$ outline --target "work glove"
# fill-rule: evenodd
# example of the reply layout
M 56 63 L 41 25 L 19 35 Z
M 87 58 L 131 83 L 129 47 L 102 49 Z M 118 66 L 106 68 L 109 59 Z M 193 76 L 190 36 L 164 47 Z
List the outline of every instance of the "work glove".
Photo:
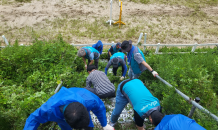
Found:
M 104 128 L 103 126 L 103 130 L 115 130 L 114 127 L 111 126 L 107 124 Z
M 85 65 L 86 70 L 87 69 L 87 65 Z
M 121 75 L 120 80 L 123 80 L 124 78 L 124 76 L 122 76 Z
M 155 76 L 159 74 L 155 71 L 153 70 L 151 71 L 154 77 L 157 77 Z

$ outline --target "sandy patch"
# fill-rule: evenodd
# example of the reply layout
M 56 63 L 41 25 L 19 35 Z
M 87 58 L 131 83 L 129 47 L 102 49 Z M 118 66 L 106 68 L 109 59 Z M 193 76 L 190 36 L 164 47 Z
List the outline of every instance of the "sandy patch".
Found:
M 22 3 L 24 4 L 15 3 L 11 5 L 0 5 L 0 35 L 10 35 L 9 38 L 13 41 L 15 37 L 24 37 L 21 42 L 27 43 L 30 42 L 30 38 L 23 36 L 26 34 L 17 34 L 17 31 L 27 26 L 32 27 L 41 31 L 44 29 L 50 29 L 49 34 L 42 36 L 45 38 L 56 35 L 62 28 L 53 30 L 53 26 L 60 26 L 56 25 L 52 25 L 47 24 L 47 21 L 52 21 L 58 18 L 67 18 L 67 20 L 76 19 L 84 20 L 84 21 L 92 23 L 97 19 L 105 18 L 109 20 L 110 12 L 110 5 L 109 1 L 98 1 L 100 2 L 92 1 L 92 2 L 73 0 L 51 0 L 47 1 L 39 0 L 34 0 L 30 3 Z M 194 10 L 184 6 L 174 6 L 166 5 L 148 4 L 148 5 L 137 3 L 124 1 L 123 4 L 122 21 L 128 24 L 122 28 L 122 32 L 128 33 L 127 30 L 132 27 L 144 27 L 138 32 L 138 36 L 141 32 L 148 33 L 148 35 L 159 35 L 161 33 L 166 36 L 162 39 L 152 38 L 149 41 L 150 44 L 155 44 L 162 41 L 168 44 L 173 43 L 193 43 L 197 41 L 202 42 L 204 41 L 205 37 L 200 34 L 197 30 L 191 34 L 195 36 L 186 36 L 182 37 L 170 36 L 169 30 L 181 30 L 182 34 L 189 32 L 193 27 L 201 29 L 201 25 L 197 25 L 195 27 L 196 21 L 190 20 L 185 18 L 194 12 Z M 79 38 L 69 34 L 71 28 L 67 28 L 63 34 L 63 35 L 71 37 L 70 43 L 80 44 L 85 43 L 94 43 L 98 40 L 94 39 L 86 37 L 79 37 Z M 113 1 L 113 10 L 112 17 L 113 21 L 118 20 L 120 12 L 119 7 L 118 1 Z M 218 7 L 210 7 L 204 8 L 201 10 L 210 16 L 218 16 Z M 206 37 L 206 40 L 213 42 L 217 41 L 217 37 L 212 35 Z M 209 22 L 208 27 L 212 24 L 216 24 L 218 23 L 217 19 L 211 19 L 203 23 Z M 80 30 L 82 32 L 86 32 L 88 28 L 81 27 Z M 133 42 L 137 42 L 139 36 L 132 38 Z M 113 42 L 116 42 L 124 39 L 120 38 Z M 185 21 L 178 21 L 177 17 Z M 100 40 L 107 42 L 112 42 L 103 39 Z M 154 27 L 152 31 L 150 26 Z M 166 34 L 162 33 L 166 31 Z M 176 31 L 171 33 L 177 33 Z M 10 29 L 8 32 L 8 27 Z

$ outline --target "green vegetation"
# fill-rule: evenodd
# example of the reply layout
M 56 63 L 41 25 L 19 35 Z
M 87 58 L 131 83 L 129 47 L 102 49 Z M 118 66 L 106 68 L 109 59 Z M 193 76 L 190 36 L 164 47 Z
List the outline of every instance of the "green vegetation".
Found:
M 150 4 L 154 3 L 163 4 L 178 5 L 182 5 L 193 8 L 196 8 L 200 6 L 216 6 L 218 4 L 218 0 L 129 0 L 131 1 L 139 3 L 138 2 L 145 4 Z
M 31 2 L 31 0 L 16 0 L 14 1 L 21 2 Z
M 12 46 L 1 49 L 0 62 L 0 129 L 17 130 L 23 129 L 26 120 L 28 116 L 45 102 L 52 96 L 57 85 L 61 81 L 63 81 L 63 86 L 70 87 L 84 87 L 86 78 L 89 74 L 83 69 L 84 64 L 81 58 L 75 58 L 77 49 L 65 42 L 60 35 L 56 40 L 48 41 L 42 41 L 35 39 L 32 46 L 18 46 L 18 41 Z M 218 53 L 213 53 L 217 49 L 204 48 L 200 48 L 197 50 L 202 52 L 209 51 L 205 54 L 200 53 L 176 54 L 152 55 L 152 49 L 147 50 L 146 60 L 154 70 L 158 72 L 160 76 L 184 93 L 193 99 L 196 97 L 202 98 L 200 104 L 214 114 L 218 116 L 217 109 L 217 98 L 218 90 L 217 86 L 218 82 Z M 140 78 L 154 95 L 160 100 L 165 114 L 176 114 L 181 113 L 187 116 L 191 108 L 191 105 L 178 95 L 173 88 L 170 88 L 157 79 L 153 77 L 151 73 L 145 70 L 140 77 Z M 218 124 L 207 115 L 202 113 L 200 110 L 196 110 L 193 117 L 198 123 L 207 129 L 218 129 Z M 160 52 L 171 52 L 179 50 L 185 51 L 191 48 L 185 48 L 181 49 L 175 48 L 168 48 L 164 47 Z M 118 77 L 108 74 L 109 79 L 115 84 L 116 88 L 120 82 Z M 52 124 L 49 122 L 40 126 L 40 129 L 47 129 Z M 99 69 L 103 71 L 107 63 L 103 62 L 99 62 Z M 118 71 L 118 75 L 121 75 L 121 70 L 119 67 Z M 119 124 L 115 129 L 120 129 L 121 125 Z M 130 128 L 135 128 L 133 124 Z

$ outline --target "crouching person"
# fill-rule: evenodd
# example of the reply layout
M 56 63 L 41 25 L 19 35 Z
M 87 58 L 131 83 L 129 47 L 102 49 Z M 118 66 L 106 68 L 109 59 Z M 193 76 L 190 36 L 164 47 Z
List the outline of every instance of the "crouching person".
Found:
M 80 57 L 82 57 L 85 65 L 86 70 L 87 68 L 86 59 L 88 59 L 88 65 L 92 65 L 94 63 L 97 69 L 98 69 L 98 65 L 100 54 L 95 48 L 91 47 L 83 47 L 78 51 L 77 55 Z
M 100 54 L 101 56 L 103 49 L 103 43 L 99 40 L 97 43 L 92 45 L 92 47 L 96 49 L 96 51 L 97 49 Z
M 85 89 L 86 89 L 97 95 L 98 97 L 102 99 L 106 98 L 115 97 L 115 86 L 113 85 L 105 74 L 104 72 L 96 70 L 96 67 L 93 65 L 89 65 L 87 68 L 87 73 L 88 71 L 89 75 L 86 80 L 86 85 Z M 91 88 L 92 84 L 94 88 Z
M 96 115 L 104 130 L 114 130 L 114 128 L 107 124 L 106 111 L 105 107 L 103 103 L 100 98 L 99 98 L 94 94 L 87 90 L 83 88 L 69 88 L 62 87 L 60 91 L 54 95 L 45 103 L 39 108 L 32 113 L 28 118 L 25 125 L 24 130 L 35 130 L 39 127 L 40 123 L 45 123 L 49 121 L 57 122 L 61 129 L 63 130 L 82 129 L 82 128 L 86 130 L 93 130 L 94 125 L 93 125 L 89 111 L 90 112 L 91 111 Z
M 117 51 L 122 52 L 121 49 L 121 43 L 118 42 L 116 45 L 112 45 L 110 49 L 108 51 L 108 60 L 109 62 L 110 58 L 113 54 L 119 52 Z
M 110 60 L 105 68 L 105 74 L 107 75 L 108 68 L 112 65 L 113 65 L 113 73 L 116 77 L 118 67 L 121 66 L 122 66 L 122 78 L 121 76 L 120 80 L 123 80 L 126 74 L 127 70 L 126 62 L 126 58 L 125 54 L 121 52 L 118 52 L 116 53 L 112 56 L 111 56 Z
M 168 115 L 164 116 L 160 123 L 159 124 L 155 122 L 152 121 L 152 118 L 149 118 L 150 122 L 154 124 L 156 126 L 158 126 L 153 130 L 207 130 L 201 126 L 194 121 L 194 120 L 187 117 L 181 114 L 174 114 L 172 115 Z
M 121 82 L 118 86 L 117 92 L 116 95 L 116 102 L 115 107 L 112 113 L 111 118 L 111 124 L 109 125 L 113 126 L 115 125 L 122 111 L 129 102 L 131 104 L 134 111 L 134 117 L 135 123 L 138 129 L 139 130 L 144 130 L 143 125 L 145 117 L 146 118 L 151 118 L 155 111 L 155 118 L 153 118 L 153 121 L 157 123 L 159 123 L 163 117 L 164 115 L 158 111 L 160 111 L 160 104 L 158 99 L 152 95 L 149 91 L 144 85 L 141 80 L 137 79 L 133 79 L 133 80 L 128 79 Z

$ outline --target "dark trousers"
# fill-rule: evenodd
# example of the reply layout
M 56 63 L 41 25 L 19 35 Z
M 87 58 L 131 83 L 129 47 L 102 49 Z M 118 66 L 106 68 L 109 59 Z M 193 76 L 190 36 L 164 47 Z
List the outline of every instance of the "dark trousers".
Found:
M 115 90 L 114 92 L 110 92 L 102 95 L 97 94 L 95 88 L 91 88 L 85 87 L 85 89 L 86 89 L 98 96 L 100 99 L 110 98 L 115 97 Z
M 99 58 L 94 60 L 94 64 L 96 67 L 97 70 L 98 68 L 98 66 Z M 88 59 L 88 66 L 89 64 L 91 61 L 92 60 Z
M 117 68 L 113 68 L 113 73 L 116 77 L 118 67 Z M 122 65 L 122 76 L 124 72 L 124 67 Z
M 135 124 L 140 127 L 142 127 L 144 122 L 144 118 L 143 120 L 138 113 L 134 110 L 134 114 Z
M 108 61 L 110 61 L 110 57 L 109 52 L 108 50 Z
M 113 73 L 116 77 L 118 67 L 117 68 L 113 68 Z M 124 72 L 124 67 L 122 65 L 122 76 Z M 124 59 L 124 60 L 126 64 L 126 56 Z

